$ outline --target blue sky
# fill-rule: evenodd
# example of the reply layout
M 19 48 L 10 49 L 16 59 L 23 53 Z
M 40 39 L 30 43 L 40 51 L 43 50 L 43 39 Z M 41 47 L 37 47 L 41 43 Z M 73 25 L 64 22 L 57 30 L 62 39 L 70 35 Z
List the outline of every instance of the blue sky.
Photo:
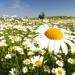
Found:
M 21 17 L 29 16 L 30 17 L 37 17 L 40 12 L 45 12 L 45 15 L 48 16 L 61 16 L 59 15 L 66 16 L 75 16 L 75 0 L 0 0 L 0 16 L 5 15 L 9 15 L 10 16 L 15 15 Z

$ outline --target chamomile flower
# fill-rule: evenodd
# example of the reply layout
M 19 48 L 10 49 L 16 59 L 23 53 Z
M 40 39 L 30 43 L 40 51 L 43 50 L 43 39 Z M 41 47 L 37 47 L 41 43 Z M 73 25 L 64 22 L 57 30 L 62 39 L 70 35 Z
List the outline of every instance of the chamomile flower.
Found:
M 59 53 L 61 50 L 60 49 L 62 49 L 62 52 L 66 54 L 68 53 L 68 47 L 67 44 L 70 46 L 70 50 L 73 50 L 74 49 L 74 45 L 73 42 L 71 40 L 72 40 L 71 35 L 68 34 L 67 33 L 65 33 L 65 31 L 67 32 L 66 30 L 63 29 L 60 29 L 58 27 L 54 27 L 53 28 L 48 26 L 48 25 L 42 25 L 42 26 L 38 27 L 38 29 L 36 31 L 38 33 L 38 36 L 35 39 L 36 42 L 37 42 L 37 44 L 39 44 L 40 49 L 47 48 L 49 49 L 49 52 L 53 52 L 54 51 L 54 53 Z M 71 39 L 71 40 L 70 40 Z
M 63 65 L 63 61 L 59 60 L 57 60 L 56 63 L 57 65 L 62 67 Z
M 7 54 L 5 57 L 5 59 L 11 59 L 12 57 L 12 55 L 11 54 Z
M 36 53 L 32 51 L 28 51 L 27 55 L 30 56 L 34 55 Z
M 74 75 L 75 75 L 75 73 L 71 74 Z
M 22 43 L 23 46 L 31 50 L 32 51 L 37 51 L 37 49 L 34 44 L 35 43 L 33 43 L 28 39 Z
M 15 68 L 11 68 L 10 72 L 9 70 L 9 75 L 18 75 L 18 70 Z
M 33 56 L 35 57 L 31 58 L 31 62 L 33 65 L 34 66 L 41 67 L 43 64 L 43 56 Z
M 54 73 L 56 75 L 65 75 L 65 70 L 63 68 L 59 67 L 57 68 L 53 68 L 52 73 Z
M 7 46 L 6 40 L 1 40 L 0 43 L 0 47 L 5 46 Z
M 69 58 L 68 61 L 68 63 L 75 64 L 75 59 L 73 58 Z
M 28 65 L 30 64 L 30 59 L 27 59 L 23 61 L 23 64 Z
M 28 68 L 27 67 L 23 67 L 22 70 L 24 74 L 28 72 Z
M 13 43 L 21 41 L 21 37 L 19 36 L 14 36 L 10 35 L 9 38 L 9 40 L 10 38 L 12 43 Z
M 16 51 L 20 54 L 23 55 L 24 53 L 23 48 L 19 46 L 14 46 L 10 48 L 12 51 Z
M 46 72 L 50 73 L 50 69 L 49 66 L 45 65 L 44 68 L 44 72 Z

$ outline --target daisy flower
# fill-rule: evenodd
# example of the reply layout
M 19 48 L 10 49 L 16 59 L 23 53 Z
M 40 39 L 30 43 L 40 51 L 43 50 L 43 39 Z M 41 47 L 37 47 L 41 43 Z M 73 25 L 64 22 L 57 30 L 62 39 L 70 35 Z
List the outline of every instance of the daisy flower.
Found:
M 33 56 L 35 57 L 31 58 L 31 62 L 33 65 L 34 66 L 41 67 L 43 64 L 43 56 Z
M 54 69 L 56 71 L 54 71 L 56 75 L 65 75 L 65 70 L 63 68 L 59 67 Z
M 75 75 L 75 73 L 71 74 L 74 75 Z
M 63 65 L 63 61 L 61 60 L 57 60 L 56 63 L 58 66 L 62 67 Z
M 63 53 L 67 54 L 68 53 L 68 46 L 67 46 L 67 43 L 70 46 L 70 50 L 74 50 L 74 45 L 71 40 L 74 40 L 72 39 L 71 35 L 68 34 L 64 32 L 67 32 L 67 30 L 64 29 L 60 29 L 58 27 L 50 27 L 49 26 L 45 24 L 45 25 L 42 25 L 38 27 L 38 29 L 36 31 L 38 33 L 38 36 L 35 38 L 35 40 L 37 42 L 37 44 L 39 44 L 40 49 L 47 48 L 49 49 L 49 52 L 53 52 L 54 51 L 54 53 L 57 53 L 60 52 L 62 50 Z M 60 49 L 62 49 L 60 50 Z
M 75 64 L 75 59 L 73 58 L 69 58 L 68 61 L 68 63 Z
M 11 68 L 10 72 L 9 70 L 9 75 L 18 75 L 18 70 L 15 68 Z
M 27 67 L 23 67 L 22 70 L 24 74 L 28 72 L 28 68 Z
M 12 54 L 10 54 L 8 53 L 5 57 L 5 59 L 11 59 L 12 58 Z
M 9 39 L 11 39 L 12 44 L 13 43 L 21 41 L 21 37 L 19 36 L 15 36 L 11 35 L 10 34 Z
M 49 66 L 45 65 L 44 68 L 44 72 L 46 72 L 50 73 L 50 69 Z
M 30 59 L 25 59 L 24 61 L 23 59 L 23 64 L 28 65 L 30 64 Z

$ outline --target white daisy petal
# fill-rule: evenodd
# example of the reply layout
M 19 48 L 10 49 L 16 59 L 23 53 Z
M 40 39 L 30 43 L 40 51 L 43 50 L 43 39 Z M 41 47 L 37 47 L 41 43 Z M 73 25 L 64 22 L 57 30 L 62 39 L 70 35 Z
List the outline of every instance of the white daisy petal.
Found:
M 73 43 L 69 40 L 65 40 L 65 41 L 71 48 L 71 50 L 75 50 L 73 49 L 75 48 Z
M 40 49 L 42 49 L 46 47 L 47 47 L 49 41 L 50 40 L 45 37 L 41 38 L 40 37 L 39 41 L 36 42 L 39 44 Z
M 50 27 L 47 25 L 41 25 L 36 31 L 36 32 L 43 33 Z
M 55 40 L 54 44 L 55 46 L 54 47 L 55 53 L 58 53 L 60 48 L 60 40 Z
M 40 60 L 43 61 L 43 57 L 41 57 Z
M 45 47 L 47 47 L 45 46 L 49 43 L 46 41 L 41 41 L 40 45 L 39 43 L 40 49 L 43 49 Z M 42 45 L 42 43 L 43 43 L 43 44 Z
M 53 40 L 49 40 L 49 45 L 48 43 L 49 47 L 49 52 L 55 51 L 54 50 L 54 41 Z
M 63 53 L 67 54 L 68 53 L 68 49 L 66 44 L 65 43 L 61 41 L 61 46 Z
M 44 25 L 45 29 L 46 30 L 50 27 L 46 24 Z

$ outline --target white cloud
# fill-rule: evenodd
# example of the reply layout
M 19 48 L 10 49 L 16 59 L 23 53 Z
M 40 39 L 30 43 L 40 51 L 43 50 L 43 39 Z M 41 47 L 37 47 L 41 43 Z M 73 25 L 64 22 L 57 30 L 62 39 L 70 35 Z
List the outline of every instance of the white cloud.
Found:
M 14 15 L 22 17 L 29 16 L 34 16 L 38 13 L 37 12 L 36 10 L 34 15 L 34 9 L 29 5 L 31 4 L 29 4 L 24 0 L 11 0 L 10 3 L 11 3 L 10 6 L 3 5 L 5 4 L 4 3 L 0 3 L 0 16 L 5 15 L 9 15 L 10 16 Z

